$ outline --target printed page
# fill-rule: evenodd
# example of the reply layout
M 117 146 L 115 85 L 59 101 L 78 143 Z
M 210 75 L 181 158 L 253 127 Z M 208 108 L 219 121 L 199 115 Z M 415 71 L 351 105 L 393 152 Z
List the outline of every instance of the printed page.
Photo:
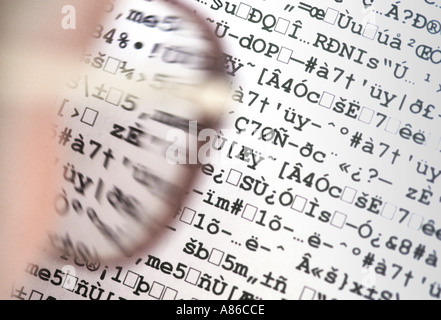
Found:
M 53 213 L 60 220 L 37 259 L 30 261 L 11 293 L 11 298 L 24 300 L 69 299 L 102 300 L 134 299 L 149 300 L 316 300 L 349 299 L 374 300 L 441 299 L 441 281 L 438 257 L 441 249 L 440 188 L 441 117 L 440 40 L 441 34 L 440 5 L 437 1 L 412 1 L 344 0 L 267 1 L 181 0 L 187 15 L 196 17 L 200 32 L 195 40 L 170 40 L 168 36 L 181 32 L 179 18 L 160 10 L 157 1 L 110 0 L 104 20 L 98 23 L 89 50 L 81 57 L 86 73 L 71 78 L 52 106 L 58 118 L 54 141 L 63 153 L 56 169 L 62 183 L 54 200 Z M 170 94 L 189 79 L 204 84 L 217 76 L 206 72 L 212 46 L 218 47 L 229 93 L 216 125 L 187 102 Z M 151 240 L 140 250 L 134 250 L 133 243 L 142 243 L 146 232 L 144 212 L 155 223 L 159 218 L 150 214 L 171 211 L 170 220 L 158 222 Z M 116 213 L 139 222 L 128 226 L 125 219 L 107 224 L 107 217 Z M 189 87 L 192 97 L 203 97 L 205 87 Z M 204 136 L 202 128 L 216 130 L 214 134 Z M 161 87 L 159 97 L 149 91 Z M 102 258 L 109 251 L 112 259 Z M 222 89 L 213 94 L 221 98 Z

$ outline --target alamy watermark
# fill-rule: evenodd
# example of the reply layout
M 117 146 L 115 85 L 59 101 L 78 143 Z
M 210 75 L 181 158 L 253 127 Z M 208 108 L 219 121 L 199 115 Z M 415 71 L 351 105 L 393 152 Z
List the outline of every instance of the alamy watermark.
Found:
M 72 5 L 64 5 L 61 11 L 61 13 L 63 16 L 61 21 L 61 25 L 64 30 L 75 30 L 76 28 L 76 8 Z
M 166 152 L 166 159 L 169 164 L 187 164 L 191 165 L 200 164 L 220 164 L 224 163 L 229 159 L 236 158 L 245 162 L 252 167 L 256 167 L 263 159 L 263 154 L 270 154 L 274 150 L 268 148 L 275 147 L 273 142 L 278 134 L 275 130 L 270 128 L 260 135 L 259 139 L 267 143 L 259 145 L 259 151 L 238 142 L 240 139 L 237 134 L 244 133 L 248 129 L 239 129 L 236 124 L 235 129 L 222 129 L 218 131 L 211 129 L 206 129 L 198 130 L 198 123 L 195 121 L 189 121 L 188 130 L 174 128 L 168 131 L 166 135 L 166 140 L 168 144 Z

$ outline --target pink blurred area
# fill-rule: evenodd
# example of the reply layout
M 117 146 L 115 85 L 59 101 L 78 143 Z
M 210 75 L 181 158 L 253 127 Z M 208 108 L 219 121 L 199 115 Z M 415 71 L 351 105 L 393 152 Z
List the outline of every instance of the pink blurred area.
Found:
M 46 237 L 45 231 L 53 220 L 53 213 L 51 209 L 55 184 L 54 166 L 57 153 L 55 141 L 51 135 L 51 126 L 54 121 L 50 108 L 62 80 L 61 76 L 68 73 L 70 68 L 74 68 L 77 55 L 86 44 L 92 27 L 100 19 L 96 6 L 101 5 L 106 1 L 74 0 L 0 0 L 0 66 L 1 70 L 0 83 L 0 299 L 9 299 L 14 282 L 29 260 L 37 253 L 40 246 Z M 63 17 L 62 9 L 65 4 L 73 5 L 76 10 L 76 30 L 63 30 L 61 22 Z

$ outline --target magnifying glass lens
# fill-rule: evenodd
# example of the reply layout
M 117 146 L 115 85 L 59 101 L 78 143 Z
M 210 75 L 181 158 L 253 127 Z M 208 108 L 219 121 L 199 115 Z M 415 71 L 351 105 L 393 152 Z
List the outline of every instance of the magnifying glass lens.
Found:
M 213 126 L 222 112 L 224 104 L 226 82 L 221 71 L 220 47 L 210 35 L 205 24 L 190 10 L 173 2 L 124 0 L 115 2 L 108 8 L 104 19 L 98 23 L 92 35 L 93 41 L 81 58 L 82 68 L 68 79 L 65 90 L 58 96 L 56 104 L 60 116 L 56 131 L 56 141 L 59 147 L 58 175 L 60 179 L 60 187 L 54 201 L 54 209 L 59 221 L 49 233 L 51 244 L 65 255 L 91 261 L 99 261 L 132 255 L 135 251 L 155 242 L 166 225 L 179 210 L 180 203 L 191 185 L 199 159 L 189 156 L 198 143 L 198 133 L 201 129 Z

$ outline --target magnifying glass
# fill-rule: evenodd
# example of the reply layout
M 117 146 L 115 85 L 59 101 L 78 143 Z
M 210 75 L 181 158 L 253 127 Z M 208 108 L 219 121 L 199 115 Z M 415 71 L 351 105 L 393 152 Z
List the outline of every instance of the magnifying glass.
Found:
M 180 204 L 195 176 L 200 157 L 193 157 L 201 142 L 198 137 L 201 130 L 214 127 L 225 106 L 227 82 L 223 72 L 220 45 L 211 34 L 204 21 L 191 10 L 177 1 L 114 1 L 103 19 L 96 25 L 93 36 L 95 40 L 83 55 L 84 72 L 77 73 L 68 81 L 66 89 L 57 101 L 72 113 L 65 112 L 57 131 L 57 139 L 61 144 L 59 174 L 62 178 L 62 191 L 55 196 L 54 209 L 60 221 L 49 234 L 50 242 L 65 256 L 72 256 L 86 263 L 98 262 L 132 255 L 137 250 L 144 249 L 159 239 L 165 226 L 178 211 Z
M 57 146 L 55 172 L 57 187 L 50 209 L 57 221 L 48 232 L 49 241 L 58 256 L 75 259 L 81 263 L 93 264 L 130 256 L 161 239 L 161 232 L 179 210 L 181 202 L 196 176 L 196 170 L 202 159 L 198 153 L 200 142 L 200 131 L 214 128 L 225 107 L 228 88 L 227 80 L 223 72 L 222 49 L 205 22 L 191 9 L 178 1 L 115 0 L 105 3 L 103 17 L 96 21 L 90 36 L 92 40 L 79 58 L 79 64 L 70 69 L 63 89 L 54 96 L 53 106 L 56 122 L 52 129 L 52 143 Z M 33 91 L 50 91 L 50 88 L 42 88 L 33 82 Z M 63 59 L 51 58 L 54 64 L 62 64 Z

